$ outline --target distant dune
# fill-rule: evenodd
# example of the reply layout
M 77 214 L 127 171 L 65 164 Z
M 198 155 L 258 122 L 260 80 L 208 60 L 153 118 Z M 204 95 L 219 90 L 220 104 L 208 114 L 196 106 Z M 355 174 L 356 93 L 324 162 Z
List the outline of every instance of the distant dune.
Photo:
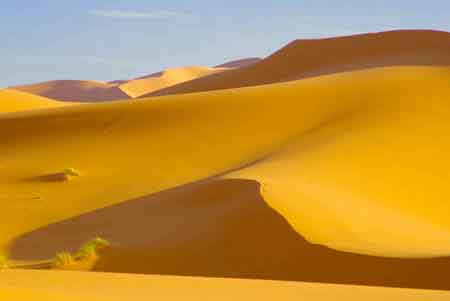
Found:
M 215 66 L 214 68 L 239 68 L 248 66 L 260 61 L 261 59 L 262 58 L 258 58 L 254 57 L 255 58 L 247 58 L 235 60 L 224 63 L 220 65 Z
M 116 84 L 92 81 L 68 80 L 55 80 L 57 81 L 52 81 L 35 84 L 11 87 L 12 89 L 46 97 L 57 100 L 66 101 L 91 102 L 97 102 L 114 100 L 125 99 L 129 98 L 129 96 L 118 88 Z
M 213 68 L 197 66 L 192 66 L 190 67 L 185 67 L 169 69 L 133 80 L 128 81 L 119 85 L 120 89 L 129 96 L 133 98 L 168 87 L 197 78 L 227 70 L 227 68 Z
M 0 91 L 0 113 L 12 112 L 45 108 L 58 107 L 68 105 L 67 103 L 52 100 L 42 97 L 14 90 L 5 89 Z
M 427 30 L 401 30 L 323 39 L 301 40 L 295 41 L 268 57 L 245 68 L 233 70 L 201 79 L 197 79 L 145 95 L 145 96 L 187 93 L 259 85 L 287 81 L 309 77 L 353 70 L 358 70 L 375 67 L 415 65 L 436 66 L 450 66 L 450 33 Z

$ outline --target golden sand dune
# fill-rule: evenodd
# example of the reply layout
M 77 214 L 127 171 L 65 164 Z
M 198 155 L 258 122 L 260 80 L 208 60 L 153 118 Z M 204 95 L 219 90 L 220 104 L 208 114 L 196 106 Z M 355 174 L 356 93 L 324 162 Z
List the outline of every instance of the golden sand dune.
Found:
M 450 69 L 430 67 L 395 67 L 345 73 L 274 85 L 149 99 L 139 102 L 119 102 L 43 110 L 19 114 L 0 115 L 0 185 L 2 210 L 9 218 L 0 223 L 0 246 L 6 247 L 19 236 L 43 226 L 114 204 L 247 166 L 228 176 L 255 179 L 261 183 L 262 196 L 274 209 L 282 214 L 297 232 L 311 242 L 346 251 L 387 256 L 416 257 L 444 256 L 450 254 L 450 222 L 447 215 L 450 210 L 448 182 L 450 167 L 447 159 L 450 143 L 445 137 L 450 128 L 450 85 Z M 42 177 L 71 169 L 78 170 L 80 175 L 68 181 L 39 181 Z
M 6 300 L 51 301 L 55 300 L 66 301 L 85 300 L 100 301 L 107 300 L 134 301 L 154 299 L 163 301 L 168 300 L 281 300 L 333 301 L 358 300 L 376 301 L 380 300 L 437 301 L 442 301 L 450 299 L 450 292 L 426 290 L 390 288 L 382 288 L 325 284 L 313 284 L 301 282 L 288 282 L 232 279 L 137 275 L 98 273 L 76 272 L 18 271 L 7 271 L 0 273 L 0 299 Z
M 162 72 L 153 74 L 148 76 L 128 81 L 124 83 L 120 84 L 119 88 L 125 93 L 131 97 L 135 98 L 173 85 L 191 80 L 197 78 L 227 70 L 227 68 L 213 68 L 197 66 L 192 66 L 186 67 L 168 69 Z
M 116 84 L 93 81 L 67 80 L 57 80 L 42 83 L 11 87 L 12 89 L 27 92 L 33 94 L 42 96 L 57 100 L 68 101 L 96 102 L 103 101 L 125 99 L 129 98 L 129 96 L 120 90 Z
M 57 107 L 69 105 L 66 103 L 52 100 L 42 97 L 14 90 L 5 89 L 0 91 L 0 113 L 12 112 L 43 108 Z
M 450 33 L 446 32 L 423 30 L 402 30 L 323 39 L 296 40 L 270 56 L 246 68 L 238 69 L 187 82 L 152 93 L 147 96 L 186 93 L 223 89 L 258 85 L 286 81 L 327 74 L 376 67 L 408 65 L 422 65 L 435 66 L 450 65 Z
M 318 282 L 437 289 L 450 289 L 449 281 L 445 276 L 450 268 L 450 257 L 433 259 L 415 259 L 383 258 L 340 252 L 322 246 L 310 244 L 295 232 L 285 219 L 265 203 L 259 192 L 259 184 L 254 181 L 233 179 L 208 181 L 190 184 L 101 209 L 36 230 L 17 239 L 10 249 L 17 259 L 48 259 L 61 250 L 76 251 L 81 244 L 99 234 L 112 242 L 112 247 L 103 251 L 94 269 L 98 271 L 155 274 L 288 280 Z

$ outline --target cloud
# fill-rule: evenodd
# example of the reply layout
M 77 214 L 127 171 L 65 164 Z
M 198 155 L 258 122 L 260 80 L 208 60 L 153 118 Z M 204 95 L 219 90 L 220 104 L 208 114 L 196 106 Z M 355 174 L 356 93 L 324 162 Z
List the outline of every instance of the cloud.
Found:
M 186 15 L 185 13 L 177 11 L 160 10 L 156 11 L 149 11 L 145 12 L 128 10 L 99 10 L 98 9 L 90 11 L 90 14 L 95 16 L 102 17 L 110 18 L 127 19 L 151 19 L 156 20 L 167 19 Z

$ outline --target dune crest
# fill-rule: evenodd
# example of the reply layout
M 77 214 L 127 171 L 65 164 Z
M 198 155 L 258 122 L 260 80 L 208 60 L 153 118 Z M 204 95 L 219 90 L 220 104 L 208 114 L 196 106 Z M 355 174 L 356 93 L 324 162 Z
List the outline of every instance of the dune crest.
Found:
M 283 215 L 294 229 L 309 241 L 340 250 L 384 256 L 419 257 L 446 256 L 450 254 L 450 222 L 446 215 L 450 210 L 448 182 L 450 167 L 446 156 L 450 151 L 450 142 L 444 138 L 450 130 L 450 85 L 450 69 L 433 67 L 392 67 L 350 72 L 273 85 L 148 99 L 138 102 L 128 101 L 81 106 L 0 116 L 0 156 L 2 160 L 0 183 L 2 209 L 10 218 L 0 225 L 0 245 L 5 249 L 18 236 L 43 226 L 114 204 L 234 170 L 229 176 L 254 179 L 261 183 L 263 197 L 275 210 Z M 84 176 L 61 185 L 23 181 L 30 177 L 65 167 L 72 166 L 83 171 Z
M 131 97 L 134 98 L 180 83 L 212 74 L 224 71 L 228 69 L 224 67 L 220 68 L 214 68 L 195 66 L 191 66 L 189 67 L 171 68 L 159 73 L 154 74 L 133 80 L 128 81 L 119 85 L 119 88 L 125 93 Z
M 178 187 L 97 210 L 41 228 L 20 237 L 12 244 L 10 252 L 16 259 L 49 259 L 62 249 L 75 252 L 82 243 L 98 235 L 106 238 L 112 245 L 100 253 L 100 257 L 94 267 L 95 271 L 127 273 L 154 274 L 283 280 L 383 286 L 436 289 L 450 289 L 450 284 L 444 276 L 450 268 L 450 257 L 425 259 L 384 258 L 341 252 L 307 242 L 290 226 L 284 218 L 266 204 L 260 193 L 260 185 L 254 181 L 238 179 L 212 179 Z
M 197 79 L 145 95 L 144 96 L 188 93 L 251 86 L 281 82 L 322 75 L 377 67 L 422 65 L 427 66 L 450 66 L 450 33 L 427 30 L 398 30 L 392 31 L 322 39 L 298 40 L 292 42 L 268 57 L 247 67 L 220 74 L 213 75 L 206 78 Z
M 129 96 L 120 90 L 116 84 L 93 81 L 71 80 L 54 80 L 56 81 L 51 81 L 34 84 L 11 87 L 12 89 L 46 97 L 57 100 L 66 101 L 89 102 L 97 102 L 114 100 L 125 99 L 129 98 Z
M 21 111 L 28 110 L 48 108 L 59 107 L 68 105 L 67 103 L 55 101 L 50 99 L 18 91 L 8 89 L 0 90 L 0 113 L 4 113 Z
M 260 61 L 261 59 L 262 58 L 253 57 L 249 58 L 239 59 L 231 61 L 215 66 L 214 68 L 240 68 L 248 66 Z

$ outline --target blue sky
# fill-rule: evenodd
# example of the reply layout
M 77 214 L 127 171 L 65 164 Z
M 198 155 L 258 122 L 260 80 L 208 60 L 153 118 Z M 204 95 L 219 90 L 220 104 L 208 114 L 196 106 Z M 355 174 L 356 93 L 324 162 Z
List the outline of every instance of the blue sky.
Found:
M 13 0 L 0 0 L 0 35 L 1 39 L 0 56 L 0 87 L 56 79 L 83 79 L 110 80 L 134 77 L 158 71 L 168 67 L 187 65 L 215 65 L 231 59 L 253 56 L 266 56 L 290 41 L 299 38 L 312 38 L 402 28 L 423 28 L 450 31 L 450 0 L 286 0 L 135 0 Z

